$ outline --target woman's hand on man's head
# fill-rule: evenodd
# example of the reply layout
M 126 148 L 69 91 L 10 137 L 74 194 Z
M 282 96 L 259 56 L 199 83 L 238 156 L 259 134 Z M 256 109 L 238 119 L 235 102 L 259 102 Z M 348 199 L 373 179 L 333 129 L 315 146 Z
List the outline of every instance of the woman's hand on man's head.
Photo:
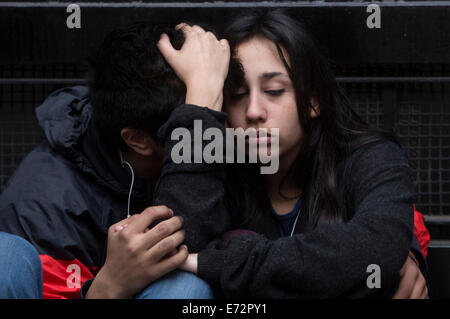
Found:
M 221 111 L 223 100 L 223 88 L 225 79 L 228 73 L 228 69 L 230 58 L 230 48 L 227 40 L 224 39 L 218 40 L 212 32 L 207 32 L 199 26 L 190 26 L 182 22 L 174 28 L 181 29 L 185 36 L 185 42 L 180 50 L 176 50 L 172 45 L 169 38 L 166 34 L 162 34 L 160 41 L 156 44 L 168 63 L 176 73 L 179 78 L 185 83 L 187 89 L 186 98 L 186 103 L 201 106 L 205 106 L 214 110 Z

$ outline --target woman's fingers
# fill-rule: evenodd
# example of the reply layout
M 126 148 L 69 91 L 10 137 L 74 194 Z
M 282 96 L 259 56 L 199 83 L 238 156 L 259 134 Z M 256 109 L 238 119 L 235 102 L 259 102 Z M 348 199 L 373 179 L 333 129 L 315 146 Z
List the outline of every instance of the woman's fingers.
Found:
M 417 264 L 409 257 L 408 257 L 400 272 L 400 280 L 398 288 L 393 297 L 395 299 L 422 299 L 428 297 L 428 292 L 425 278 L 422 274 Z
M 416 287 L 417 282 L 417 278 L 419 274 L 420 270 L 418 270 L 416 264 L 412 261 L 410 257 L 407 257 L 406 261 L 400 271 L 400 280 L 398 288 L 393 297 L 393 299 L 405 299 L 410 298 Z
M 182 29 L 187 26 L 188 28 L 189 26 L 189 25 L 183 22 L 175 26 L 175 30 L 179 30 Z
M 175 26 L 175 30 L 181 30 L 185 35 L 186 36 L 190 34 L 202 34 L 206 32 L 203 28 L 197 25 L 195 25 L 191 26 L 185 23 L 181 23 Z
M 420 299 L 429 299 L 428 292 L 428 290 L 426 286 L 425 289 L 423 291 L 421 297 L 420 295 Z
M 171 43 L 168 35 L 163 33 L 161 36 L 160 40 L 158 41 L 157 46 L 160 51 L 168 63 L 171 64 L 171 60 L 172 60 L 177 56 L 178 50 L 174 49 Z
M 192 31 L 197 32 L 195 33 L 201 34 L 205 33 L 205 30 L 201 27 L 197 25 L 193 25 L 195 26 L 191 26 Z M 211 31 L 210 33 L 212 34 Z
M 409 295 L 409 299 L 425 299 L 428 294 L 427 288 L 426 286 L 426 282 L 423 276 L 421 275 L 419 275 L 416 280 L 415 283 L 414 288 L 410 296 Z
M 186 85 L 187 91 L 185 100 L 187 104 L 191 104 L 208 107 L 214 110 L 220 111 L 222 107 L 223 97 L 222 92 L 225 78 L 228 72 L 228 68 L 230 56 L 230 52 L 228 41 L 224 39 L 219 41 L 213 33 L 205 30 L 201 27 L 196 25 L 190 26 L 185 23 L 180 23 L 174 28 L 182 31 L 185 36 L 185 40 L 180 50 L 175 50 L 171 44 L 167 35 L 163 35 L 158 43 L 158 47 L 166 60 L 175 72 L 181 81 Z
M 227 40 L 226 39 L 223 39 L 219 40 L 219 43 L 223 46 L 229 48 L 229 44 Z

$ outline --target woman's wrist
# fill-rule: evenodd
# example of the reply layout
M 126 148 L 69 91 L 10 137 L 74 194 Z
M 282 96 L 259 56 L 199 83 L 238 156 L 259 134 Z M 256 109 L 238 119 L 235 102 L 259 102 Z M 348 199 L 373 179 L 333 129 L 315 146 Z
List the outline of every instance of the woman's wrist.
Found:
M 194 274 L 197 274 L 198 268 L 198 254 L 197 253 L 193 254 L 189 254 L 187 260 L 178 268 L 185 271 L 190 272 Z
M 187 87 L 185 103 L 187 104 L 191 104 L 199 106 L 207 107 L 213 110 L 218 111 L 222 111 L 223 95 L 223 86 L 218 86 L 214 90 L 207 86 L 203 85 L 204 86 L 198 85 L 189 85 Z

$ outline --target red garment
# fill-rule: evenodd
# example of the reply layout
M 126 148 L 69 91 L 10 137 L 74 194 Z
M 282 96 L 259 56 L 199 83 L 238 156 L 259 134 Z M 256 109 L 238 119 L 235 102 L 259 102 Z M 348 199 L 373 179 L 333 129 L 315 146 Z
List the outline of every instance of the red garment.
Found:
M 414 206 L 414 234 L 416 237 L 419 243 L 422 252 L 425 257 L 427 257 L 427 250 L 430 240 L 430 234 L 425 225 L 424 221 L 424 217 L 421 213 L 417 211 L 415 204 Z
M 55 259 L 48 255 L 40 255 L 43 268 L 43 279 L 44 283 L 43 290 L 43 299 L 76 299 L 79 297 L 81 285 L 87 280 L 93 278 L 97 270 L 97 266 L 90 269 L 84 265 L 77 259 L 70 261 L 58 259 Z

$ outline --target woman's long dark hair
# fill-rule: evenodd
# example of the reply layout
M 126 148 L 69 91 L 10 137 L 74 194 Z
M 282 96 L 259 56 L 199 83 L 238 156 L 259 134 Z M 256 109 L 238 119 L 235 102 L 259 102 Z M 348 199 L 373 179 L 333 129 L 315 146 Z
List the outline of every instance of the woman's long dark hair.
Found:
M 343 208 L 345 192 L 337 183 L 345 177 L 337 175 L 337 166 L 340 161 L 362 146 L 388 139 L 395 140 L 393 134 L 370 128 L 357 114 L 352 108 L 349 101 L 339 87 L 329 65 L 312 39 L 295 19 L 290 17 L 282 10 L 251 10 L 235 18 L 226 28 L 222 36 L 229 41 L 233 54 L 237 46 L 247 40 L 257 37 L 263 37 L 274 43 L 291 79 L 296 95 L 299 121 L 304 131 L 304 139 L 300 154 L 289 171 L 302 191 L 302 218 L 307 218 L 308 228 L 313 229 L 320 223 L 330 223 L 341 222 L 351 218 Z M 241 225 L 246 225 L 251 219 L 253 224 L 262 212 L 267 209 L 269 202 L 259 171 L 248 165 L 230 164 L 229 169 L 229 194 L 232 204 L 231 210 L 240 215 Z M 225 87 L 225 104 L 233 90 L 238 88 L 242 82 L 242 74 L 235 68 L 231 70 Z M 311 97 L 315 100 L 319 108 L 320 115 L 313 119 L 309 116 L 312 108 Z M 348 172 L 352 162 L 346 161 L 346 167 L 341 171 Z M 287 53 L 288 57 L 284 56 L 282 49 Z

